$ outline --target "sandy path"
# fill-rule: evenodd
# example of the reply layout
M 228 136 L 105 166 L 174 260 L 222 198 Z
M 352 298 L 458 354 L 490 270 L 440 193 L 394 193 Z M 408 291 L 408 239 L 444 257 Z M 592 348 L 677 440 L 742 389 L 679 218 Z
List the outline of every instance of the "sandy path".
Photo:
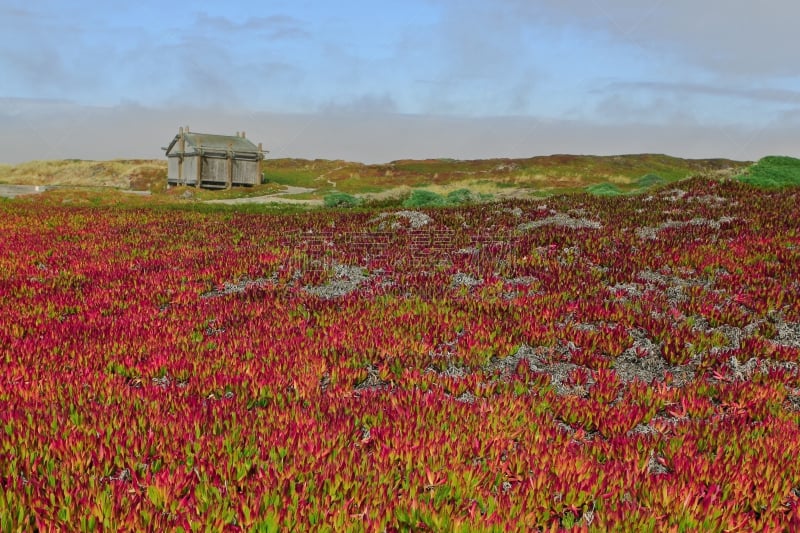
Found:
M 36 194 L 40 193 L 46 190 L 46 187 L 42 186 L 26 185 L 4 185 L 0 185 L 0 197 L 13 198 L 21 195 Z
M 308 193 L 315 191 L 317 189 L 293 186 L 287 186 L 286 189 L 280 192 L 262 196 L 227 199 L 211 200 L 206 201 L 206 203 L 228 204 L 233 205 L 237 204 L 258 203 L 278 203 L 317 206 L 323 205 L 323 201 L 315 199 L 296 199 L 286 198 L 283 196 L 290 195 Z

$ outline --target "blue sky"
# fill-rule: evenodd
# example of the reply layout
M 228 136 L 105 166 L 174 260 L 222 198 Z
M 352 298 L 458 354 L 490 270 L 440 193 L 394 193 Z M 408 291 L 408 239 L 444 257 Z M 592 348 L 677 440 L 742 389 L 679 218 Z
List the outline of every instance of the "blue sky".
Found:
M 193 130 L 226 133 L 243 130 L 270 149 L 274 157 L 340 158 L 369 162 L 428 157 L 523 157 L 552 153 L 615 153 L 660 152 L 681 156 L 751 159 L 774 153 L 800 156 L 800 65 L 795 56 L 800 47 L 800 2 L 783 0 L 409 0 L 383 3 L 352 0 L 137 2 L 106 1 L 0 0 L 0 162 L 58 158 L 156 157 L 180 125 L 191 124 Z

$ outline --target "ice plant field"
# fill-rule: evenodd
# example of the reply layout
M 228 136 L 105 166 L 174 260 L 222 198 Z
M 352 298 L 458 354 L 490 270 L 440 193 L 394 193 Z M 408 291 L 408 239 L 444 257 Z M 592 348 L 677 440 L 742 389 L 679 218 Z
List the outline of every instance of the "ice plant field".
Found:
M 578 195 L 423 211 L 319 211 L 296 215 L 46 205 L 33 201 L 0 203 L 0 530 L 294 531 L 689 530 L 800 530 L 800 194 L 794 189 L 768 193 L 739 184 L 695 179 L 644 196 L 607 198 Z

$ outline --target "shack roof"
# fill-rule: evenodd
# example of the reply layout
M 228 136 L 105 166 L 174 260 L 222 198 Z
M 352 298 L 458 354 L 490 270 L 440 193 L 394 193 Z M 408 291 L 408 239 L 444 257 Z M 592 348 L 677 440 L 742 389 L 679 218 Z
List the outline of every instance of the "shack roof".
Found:
M 186 143 L 185 150 L 188 152 L 197 152 L 199 147 L 206 151 L 217 151 L 224 152 L 230 150 L 237 153 L 249 153 L 258 154 L 261 152 L 258 147 L 245 137 L 237 135 L 224 135 L 188 132 L 183 134 Z M 180 139 L 181 134 L 179 132 L 173 139 L 169 145 L 165 150 L 168 155 L 171 153 Z

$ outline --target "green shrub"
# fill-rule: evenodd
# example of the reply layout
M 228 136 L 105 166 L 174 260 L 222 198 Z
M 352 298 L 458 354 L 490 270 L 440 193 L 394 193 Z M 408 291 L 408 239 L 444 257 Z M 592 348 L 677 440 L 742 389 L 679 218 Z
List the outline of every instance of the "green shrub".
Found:
M 664 184 L 666 180 L 660 176 L 656 174 L 649 173 L 641 177 L 637 181 L 637 186 L 641 188 L 647 188 Z
M 737 177 L 738 181 L 762 188 L 777 188 L 800 185 L 800 159 L 784 156 L 768 156 L 763 158 L 746 170 L 744 174 Z
M 334 192 L 325 196 L 323 200 L 325 207 L 332 208 L 340 207 L 349 208 L 355 207 L 361 204 L 361 199 L 346 193 L 340 192 Z
M 473 199 L 472 194 L 470 190 L 465 188 L 460 189 L 449 192 L 446 198 L 449 203 L 457 204 L 461 204 L 469 202 Z
M 410 208 L 444 206 L 448 204 L 447 199 L 440 195 L 431 191 L 417 189 L 412 192 L 408 199 L 403 202 L 403 207 Z
M 781 183 L 775 180 L 767 178 L 759 177 L 744 176 L 740 176 L 738 181 L 754 186 L 758 188 L 767 189 L 775 189 L 783 187 Z
M 621 190 L 616 186 L 612 184 L 608 183 L 602 183 L 589 186 L 586 189 L 586 191 L 593 195 L 602 196 L 615 196 L 623 194 Z

